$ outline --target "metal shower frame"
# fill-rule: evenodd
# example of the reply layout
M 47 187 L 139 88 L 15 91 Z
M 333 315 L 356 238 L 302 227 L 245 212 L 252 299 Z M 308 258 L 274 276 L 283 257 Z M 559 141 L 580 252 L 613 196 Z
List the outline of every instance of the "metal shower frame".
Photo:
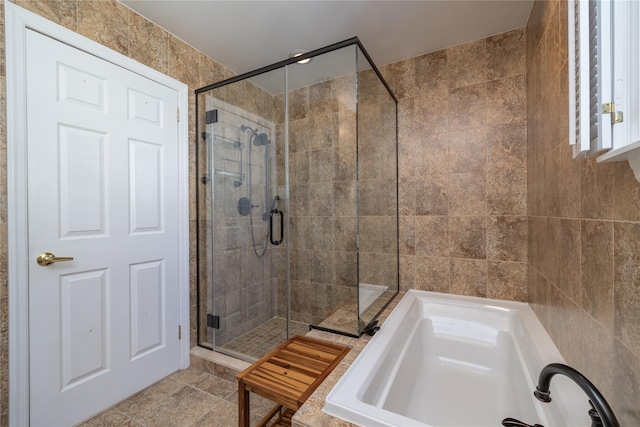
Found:
M 355 45 L 365 57 L 374 72 L 396 104 L 395 115 L 396 187 L 396 225 L 397 285 L 393 296 L 389 299 L 368 324 L 362 325 L 358 320 L 358 335 L 346 332 L 322 327 L 315 325 L 309 327 L 312 328 L 357 338 L 366 332 L 372 333 L 376 331 L 377 318 L 397 296 L 399 292 L 400 276 L 399 233 L 399 193 L 398 184 L 399 180 L 398 159 L 398 100 L 357 36 L 343 41 L 330 45 L 247 72 L 195 90 L 196 106 L 196 115 L 195 119 L 196 133 L 199 128 L 200 123 L 198 99 L 199 94 L 266 73 L 318 56 L 350 46 Z M 196 244 L 196 275 L 198 304 L 197 305 L 197 329 L 198 345 L 200 345 L 200 304 L 200 245 Z M 288 263 L 286 267 L 287 289 L 287 313 L 290 313 L 290 274 Z M 360 257 L 356 256 L 356 284 L 360 283 Z M 356 147 L 358 143 L 358 105 L 356 101 Z M 200 222 L 196 220 L 196 237 L 200 239 Z M 196 190 L 196 205 L 200 206 L 199 194 Z M 196 150 L 196 165 L 199 165 L 198 150 Z M 356 149 L 356 165 L 358 164 L 358 150 Z M 289 323 L 287 320 L 287 336 L 289 336 Z M 289 202 L 287 197 L 286 208 L 289 212 Z M 359 181 L 356 167 L 356 183 Z M 287 244 L 287 260 L 289 256 L 289 248 Z M 357 198 L 356 207 L 360 203 Z M 356 250 L 359 254 L 359 244 Z M 356 69 L 357 67 L 357 54 L 356 56 Z

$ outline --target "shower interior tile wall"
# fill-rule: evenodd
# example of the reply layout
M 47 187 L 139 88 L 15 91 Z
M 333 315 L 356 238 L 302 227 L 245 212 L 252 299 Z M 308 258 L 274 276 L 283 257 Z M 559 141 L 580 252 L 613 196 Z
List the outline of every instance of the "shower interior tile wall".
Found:
M 400 100 L 399 127 L 400 133 L 401 287 L 465 292 L 523 300 L 528 298 L 568 362 L 589 376 L 607 396 L 623 425 L 640 424 L 640 352 L 639 285 L 640 188 L 626 164 L 596 164 L 592 161 L 572 161 L 566 143 L 566 1 L 535 1 L 526 29 L 528 129 L 524 121 L 525 35 L 522 29 L 381 67 L 383 74 Z M 182 81 L 194 89 L 233 76 L 230 71 L 115 1 L 94 1 L 15 0 L 17 4 Z M 0 178 L 0 426 L 8 426 L 7 211 L 6 176 Z M 0 59 L 0 169 L 6 170 L 6 120 L 4 54 Z M 191 257 L 191 342 L 196 344 L 196 259 Z M 190 183 L 190 210 L 191 254 L 196 254 L 195 173 Z M 195 97 L 190 95 L 190 168 L 195 171 Z M 336 159 L 341 159 L 341 148 L 335 150 Z M 528 289 L 526 263 L 529 259 Z M 0 34 L 4 48 L 4 30 Z
M 414 288 L 442 292 L 525 301 L 527 297 L 526 281 L 527 241 L 528 230 L 526 204 L 527 173 L 526 148 L 526 45 L 524 28 L 384 66 L 380 70 L 399 100 L 399 137 L 401 290 Z

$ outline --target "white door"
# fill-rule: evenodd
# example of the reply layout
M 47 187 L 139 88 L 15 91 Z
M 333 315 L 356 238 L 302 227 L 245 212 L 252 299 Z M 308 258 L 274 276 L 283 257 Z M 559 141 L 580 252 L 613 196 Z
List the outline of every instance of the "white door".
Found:
M 31 30 L 27 30 L 28 203 L 29 287 L 30 419 L 33 426 L 48 425 L 65 426 L 79 422 L 165 376 L 179 369 L 178 240 L 178 157 L 177 92 L 141 76 Z M 44 252 L 74 259 L 41 267 L 35 259 Z

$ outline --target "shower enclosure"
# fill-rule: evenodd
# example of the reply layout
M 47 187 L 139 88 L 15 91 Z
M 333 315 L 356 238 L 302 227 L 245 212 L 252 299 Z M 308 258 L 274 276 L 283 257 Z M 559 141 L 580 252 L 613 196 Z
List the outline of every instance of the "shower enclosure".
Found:
M 292 335 L 306 333 L 311 327 L 357 337 L 375 326 L 375 319 L 399 291 L 397 137 L 397 100 L 356 37 L 197 90 L 197 197 L 198 344 L 252 362 Z

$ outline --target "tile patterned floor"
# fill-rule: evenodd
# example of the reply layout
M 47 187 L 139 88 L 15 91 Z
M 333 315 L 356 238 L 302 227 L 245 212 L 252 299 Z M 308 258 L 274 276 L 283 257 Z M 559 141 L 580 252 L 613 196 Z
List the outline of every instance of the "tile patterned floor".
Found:
M 81 424 L 80 427 L 169 427 L 173 426 L 188 427 L 229 427 L 238 425 L 237 398 L 237 382 L 227 380 L 201 369 L 193 367 L 174 373 L 100 414 Z M 286 340 L 285 318 L 274 318 L 223 347 L 229 350 L 247 355 L 257 360 L 276 346 Z M 252 394 L 251 401 L 251 425 L 256 425 L 274 405 L 271 401 Z M 309 325 L 292 321 L 290 325 L 292 334 L 305 335 L 309 330 Z M 235 375 L 228 375 L 224 378 L 232 379 Z
M 238 425 L 236 372 L 228 368 L 209 364 L 198 357 L 192 357 L 192 367 L 172 374 L 102 413 L 79 425 L 79 427 L 206 427 L 234 427 Z M 255 426 L 274 405 L 273 402 L 251 393 L 251 425 Z M 369 339 L 366 335 L 359 340 L 316 330 L 309 332 L 313 337 L 346 345 L 362 344 L 360 350 Z M 382 322 L 403 296 L 399 294 L 380 317 Z M 310 415 L 315 417 L 322 412 L 317 401 Z M 342 364 L 347 364 L 347 360 L 352 360 L 349 355 Z M 327 425 L 321 422 L 317 425 Z M 305 335 L 306 330 L 300 334 Z
M 237 400 L 237 383 L 225 380 L 212 374 L 192 367 L 175 373 L 165 378 L 100 414 L 79 425 L 81 427 L 201 427 L 236 427 L 238 423 Z M 270 401 L 252 393 L 251 398 L 251 426 L 256 425 L 274 404 Z
M 274 317 L 251 331 L 224 345 L 222 348 L 235 353 L 243 354 L 256 361 L 270 351 L 279 344 L 283 342 L 287 339 L 286 332 L 286 321 L 282 318 Z M 305 335 L 309 330 L 309 324 L 291 321 L 290 326 L 291 336 L 296 335 Z

